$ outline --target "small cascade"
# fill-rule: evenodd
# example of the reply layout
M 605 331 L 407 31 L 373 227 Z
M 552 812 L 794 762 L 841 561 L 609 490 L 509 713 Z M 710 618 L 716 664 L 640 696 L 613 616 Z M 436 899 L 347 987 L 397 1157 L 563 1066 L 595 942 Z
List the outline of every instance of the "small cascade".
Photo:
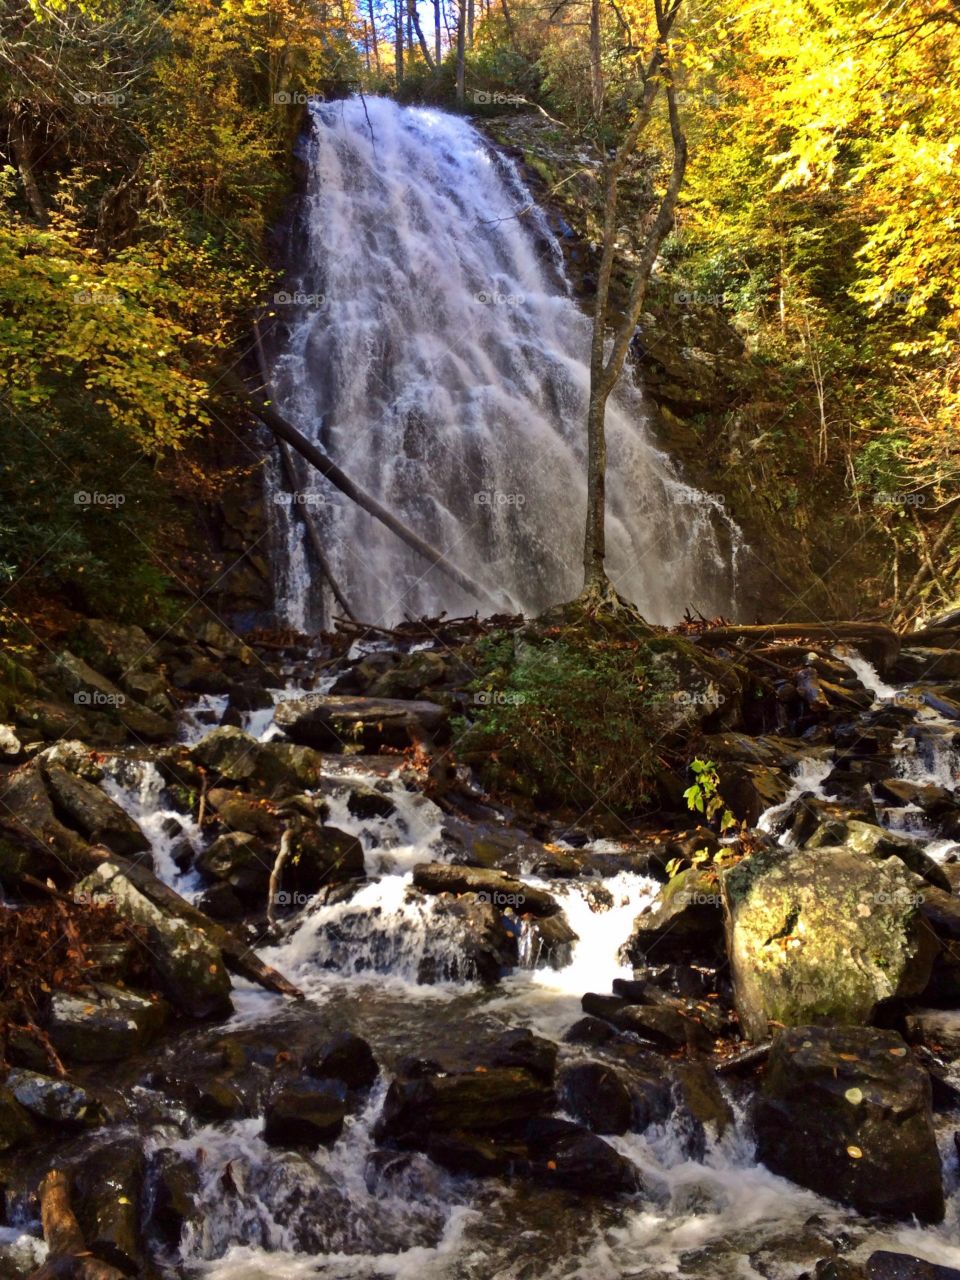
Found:
M 371 494 L 510 609 L 533 613 L 576 594 L 581 584 L 590 321 L 569 295 L 560 249 L 510 159 L 498 153 L 464 118 L 372 97 L 314 106 L 304 154 L 309 176 L 288 290 L 281 297 L 273 379 L 277 401 L 289 418 Z M 675 621 L 689 605 L 709 615 L 734 613 L 739 530 L 718 499 L 689 487 L 650 436 L 641 395 L 627 373 L 608 407 L 607 557 L 612 581 L 651 621 Z M 275 465 L 268 498 L 277 523 L 279 594 L 287 622 L 305 631 L 319 627 L 324 615 L 321 584 L 315 580 L 299 514 L 305 510 L 320 527 L 336 576 L 357 615 L 374 622 L 419 614 L 471 612 L 478 603 L 305 467 L 295 501 Z

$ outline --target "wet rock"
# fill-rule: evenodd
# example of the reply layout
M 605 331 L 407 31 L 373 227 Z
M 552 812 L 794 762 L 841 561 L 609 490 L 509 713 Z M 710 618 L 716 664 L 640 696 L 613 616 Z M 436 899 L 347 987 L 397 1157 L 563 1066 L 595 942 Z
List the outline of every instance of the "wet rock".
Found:
M 274 739 L 269 742 L 260 744 L 262 750 L 276 759 L 284 769 L 294 776 L 298 786 L 313 789 L 321 787 L 326 764 L 322 753 L 305 746 L 279 739 Z M 395 767 L 395 761 L 391 758 L 391 767 Z
M 142 1145 L 137 1139 L 122 1139 L 98 1148 L 84 1158 L 77 1182 L 77 1215 L 88 1247 L 100 1259 L 118 1268 L 126 1275 L 137 1274 L 143 1264 L 140 1236 L 141 1207 L 145 1165 Z
M 156 647 L 142 628 L 134 624 L 124 624 L 102 619 L 84 619 L 80 628 L 84 651 L 91 664 L 100 672 L 114 680 L 119 679 L 129 672 L 156 667 Z
M 165 916 L 115 865 L 105 862 L 77 886 L 76 892 L 93 898 L 106 897 L 122 917 L 147 928 L 151 956 L 158 978 L 170 1001 L 188 1017 L 202 1018 L 228 1014 L 231 1010 L 230 980 L 220 952 L 202 933 L 185 922 Z
M 215 784 L 243 784 L 258 792 L 271 792 L 279 788 L 299 785 L 297 775 L 285 762 L 280 755 L 237 727 L 220 727 L 208 734 L 190 750 L 191 759 L 204 768 Z
M 169 1008 L 165 1001 L 149 999 L 129 991 L 100 984 L 78 994 L 55 992 L 52 997 L 47 1022 L 48 1035 L 60 1055 L 70 1060 L 85 1062 L 107 1062 L 127 1057 L 144 1048 L 161 1032 L 168 1018 Z
M 357 786 L 351 786 L 348 796 L 347 805 L 348 810 L 354 817 L 364 820 L 379 818 L 383 819 L 391 817 L 396 812 L 396 806 L 393 800 L 387 795 L 380 792 L 373 788 L 364 788 Z
M 167 1148 L 158 1152 L 148 1173 L 146 1203 L 148 1208 L 147 1223 L 150 1230 L 156 1234 L 168 1249 L 179 1248 L 185 1226 L 198 1215 L 200 1199 L 200 1171 L 195 1163 L 177 1151 Z
M 16 840 L 5 836 L 0 842 L 0 874 L 9 881 L 15 881 L 25 872 L 41 878 L 62 876 L 64 866 L 73 871 L 82 871 L 90 866 L 90 848 L 86 841 L 57 818 L 39 766 L 32 761 L 15 770 L 0 786 L 0 805 L 3 811 L 10 814 L 11 833 L 22 837 Z
M 448 938 L 456 938 L 457 953 L 454 957 L 438 937 L 439 946 L 435 951 L 428 946 L 418 970 L 418 982 L 428 984 L 438 981 L 477 980 L 489 984 L 497 982 L 504 972 L 517 964 L 519 927 L 512 931 L 507 927 L 507 919 L 498 906 L 478 901 L 471 896 L 456 898 L 449 895 L 440 895 L 435 899 L 437 906 L 436 920 L 440 921 Z
M 447 714 L 443 708 L 432 702 L 350 697 L 315 693 L 282 702 L 276 707 L 275 722 L 294 742 L 339 751 L 356 748 L 377 752 L 384 747 L 405 748 L 414 742 L 435 741 L 442 739 L 447 729 Z
M 876 1213 L 906 1218 L 915 1215 L 923 1222 L 939 1222 L 945 1214 L 941 1167 L 932 1120 L 930 1082 L 898 1034 L 861 1027 L 833 1028 L 806 1026 L 783 1031 L 775 1040 L 755 1116 L 759 1158 L 774 1172 L 867 1214 Z
M 545 1185 L 565 1188 L 585 1195 L 604 1196 L 635 1192 L 641 1189 L 641 1177 L 636 1167 L 607 1143 L 580 1126 L 558 1118 L 545 1117 L 530 1123 L 526 1135 L 531 1177 Z
M 133 819 L 96 785 L 68 771 L 60 765 L 47 763 L 42 769 L 56 813 L 63 821 L 79 830 L 91 843 L 104 846 L 114 853 L 124 856 L 133 856 L 150 851 L 150 842 Z
M 426 689 L 446 682 L 449 674 L 449 664 L 441 654 L 430 650 L 417 650 L 403 656 L 400 661 L 378 675 L 374 680 L 364 685 L 364 690 L 370 697 L 392 699 L 414 697 Z
M 762 814 L 772 806 L 782 804 L 786 798 L 789 788 L 789 779 L 784 772 L 759 764 L 751 764 L 740 761 L 723 761 L 718 766 L 718 775 L 720 782 L 720 791 L 727 806 L 739 821 L 745 821 L 751 826 L 755 826 Z
M 878 1251 L 869 1256 L 866 1266 L 866 1280 L 960 1280 L 960 1270 L 940 1265 L 909 1255 L 886 1251 Z
M 558 1053 L 556 1043 L 534 1034 L 529 1028 L 514 1028 L 504 1032 L 494 1043 L 488 1055 L 489 1064 L 498 1067 L 523 1069 L 547 1086 L 553 1086 Z
M 313 1148 L 334 1143 L 342 1131 L 347 1109 L 347 1092 L 345 1084 L 337 1079 L 315 1080 L 307 1076 L 281 1082 L 265 1106 L 263 1138 L 270 1145 L 294 1148 Z
M 10 1089 L 5 1086 L 0 1086 L 0 1153 L 4 1153 L 16 1147 L 30 1143 L 35 1140 L 37 1130 L 29 1112 L 18 1101 Z
M 546 967 L 562 970 L 571 962 L 574 944 L 578 941 L 578 936 L 561 912 L 548 917 L 529 917 L 524 920 L 519 945 L 519 961 L 521 966 L 529 968 Z
M 811 849 L 839 846 L 879 859 L 897 858 L 912 872 L 937 888 L 950 892 L 952 886 L 942 868 L 929 856 L 918 842 L 890 832 L 878 825 L 855 820 L 835 820 L 820 825 L 805 843 L 805 847 Z
M 270 845 L 277 847 L 283 832 L 283 822 L 274 809 L 266 803 L 240 791 L 223 788 L 212 788 L 207 797 L 209 803 L 226 830 L 259 836 Z
M 806 843 L 818 829 L 832 823 L 845 824 L 852 820 L 861 821 L 866 824 L 877 826 L 879 819 L 872 797 L 863 791 L 861 805 L 850 800 L 841 804 L 808 794 L 798 799 L 782 821 L 781 830 L 789 829 L 792 843 L 802 845 Z
M 935 949 L 919 915 L 919 882 L 895 857 L 883 862 L 848 848 L 761 851 L 722 874 L 727 924 L 727 937 L 736 1004 L 745 1036 L 757 1040 L 766 1038 L 769 1022 L 790 1026 L 819 1021 L 859 1024 L 869 1021 L 882 1001 L 919 994 L 929 980 Z
M 615 1039 L 617 1035 L 616 1029 L 608 1022 L 601 1018 L 587 1015 L 574 1023 L 563 1036 L 564 1042 L 572 1044 L 582 1044 L 596 1047 Z
M 198 909 L 215 921 L 231 924 L 242 920 L 247 913 L 247 907 L 240 897 L 229 884 L 221 883 L 212 886 L 205 890 L 196 901 Z
M 108 1121 L 108 1113 L 104 1101 L 93 1092 L 65 1079 L 49 1077 L 40 1073 L 18 1068 L 9 1072 L 4 1083 L 6 1088 L 18 1103 L 34 1117 L 70 1129 L 82 1129 L 98 1127 Z
M 713 1072 L 706 1063 L 698 1061 L 676 1063 L 673 1071 L 684 1110 L 701 1127 L 708 1126 L 719 1139 L 734 1123 L 733 1111 L 723 1094 Z
M 692 868 L 681 872 L 664 886 L 660 898 L 653 908 L 637 916 L 631 936 L 624 945 L 621 954 L 626 961 L 635 965 L 713 958 L 722 949 L 723 923 L 720 892 L 715 877 Z
M 948 1058 L 955 1058 L 960 1055 L 960 1011 L 935 1009 L 915 1009 L 907 1016 L 906 1023 L 908 1038 L 912 1041 L 917 1041 Z
M 518 914 L 531 914 L 537 916 L 551 916 L 560 911 L 557 901 L 548 893 L 498 871 L 434 862 L 417 864 L 413 872 L 413 882 L 421 891 L 434 894 L 447 893 L 475 893 L 479 901 L 488 902 L 502 909 L 510 907 Z
M 480 1134 L 504 1134 L 521 1137 L 530 1118 L 555 1106 L 555 1097 L 551 1088 L 522 1068 L 490 1068 L 473 1072 L 426 1076 L 418 1079 L 395 1080 L 389 1088 L 375 1132 L 376 1141 L 388 1140 L 430 1153 L 432 1140 L 438 1134 L 447 1134 L 462 1130 Z
M 232 890 L 241 904 L 264 909 L 271 872 L 276 859 L 276 852 L 261 837 L 242 831 L 228 831 L 218 837 L 197 858 L 197 868 L 206 876 L 213 878 Z
M 467 822 L 448 816 L 444 821 L 441 833 L 451 864 L 502 871 L 516 876 L 523 867 L 529 867 L 531 873 L 546 876 L 552 874 L 547 868 L 559 862 L 563 875 L 580 875 L 582 868 L 582 859 L 572 859 L 567 855 L 547 850 L 543 844 L 519 829 L 486 821 Z
M 603 1134 L 624 1134 L 630 1127 L 633 1114 L 633 1105 L 630 1091 L 614 1068 L 597 1060 L 568 1064 L 560 1071 L 557 1084 L 559 1102 L 562 1109 L 596 1133 Z
M 682 1048 L 708 1049 L 712 1039 L 701 1023 L 673 1008 L 658 1006 L 633 1004 L 614 996 L 606 996 L 587 992 L 580 1001 L 584 1012 L 606 1020 L 619 1030 L 630 1032 L 666 1051 Z
M 379 1067 L 368 1043 L 360 1037 L 350 1032 L 343 1032 L 330 1040 L 318 1049 L 307 1056 L 304 1063 L 305 1070 L 310 1076 L 321 1079 L 333 1078 L 340 1081 L 350 1089 L 362 1090 L 370 1088 L 379 1075 Z
M 912 646 L 902 648 L 894 672 L 895 679 L 900 682 L 916 682 L 933 680 L 942 681 L 960 680 L 960 648 L 938 648 L 922 646 Z
M 306 823 L 299 825 L 291 844 L 291 857 L 283 869 L 281 883 L 283 891 L 298 897 L 313 897 L 324 884 L 338 883 L 364 877 L 365 871 L 363 846 L 357 837 L 333 827 Z

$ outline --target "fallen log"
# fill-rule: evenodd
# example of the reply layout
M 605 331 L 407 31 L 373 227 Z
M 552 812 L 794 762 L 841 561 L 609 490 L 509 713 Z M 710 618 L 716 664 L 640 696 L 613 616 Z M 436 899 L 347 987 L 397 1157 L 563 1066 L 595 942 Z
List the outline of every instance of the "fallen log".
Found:
M 48 1247 L 48 1257 L 42 1268 L 32 1273 L 30 1280 L 52 1280 L 64 1274 L 79 1277 L 83 1280 L 123 1280 L 124 1272 L 101 1260 L 88 1250 L 80 1227 L 72 1207 L 69 1175 L 62 1169 L 51 1169 L 42 1180 L 39 1189 L 43 1237 Z
M 769 1056 L 773 1041 L 768 1041 L 743 1050 L 717 1063 L 714 1068 L 715 1074 L 723 1076 L 736 1073 L 741 1070 L 751 1069 L 763 1064 Z
M 281 415 L 278 411 L 261 393 L 253 391 L 239 376 L 228 372 L 223 377 L 222 382 L 249 404 L 257 416 L 277 437 L 289 445 L 347 497 L 375 518 L 443 574 L 474 596 L 488 601 L 499 608 L 504 604 L 493 593 L 461 571 L 447 559 L 444 553 L 433 547 L 396 517 L 382 504 L 363 490 L 319 448 Z
M 722 626 L 705 630 L 689 637 L 699 644 L 708 646 L 756 643 L 762 644 L 783 640 L 806 640 L 823 643 L 846 643 L 862 649 L 882 669 L 891 667 L 899 654 L 902 638 L 895 629 L 884 623 L 831 622 L 787 623 Z

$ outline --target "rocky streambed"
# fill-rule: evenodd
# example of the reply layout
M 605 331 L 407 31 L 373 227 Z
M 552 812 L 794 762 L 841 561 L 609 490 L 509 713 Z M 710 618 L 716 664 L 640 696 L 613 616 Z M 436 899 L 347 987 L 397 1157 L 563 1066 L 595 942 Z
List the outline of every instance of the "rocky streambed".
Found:
M 6 670 L 5 776 L 0 787 L 0 877 L 4 892 L 4 1078 L 0 1095 L 0 1178 L 4 1191 L 2 1274 L 382 1277 L 662 1276 L 944 1280 L 959 1273 L 956 1131 L 960 1120 L 960 844 L 960 627 L 952 622 L 904 639 L 881 627 L 728 628 L 657 641 L 658 676 L 650 712 L 661 768 L 643 812 L 633 816 L 487 789 L 470 727 L 510 693 L 476 667 L 477 624 L 415 626 L 377 637 L 237 639 L 213 626 L 169 638 L 88 622 L 78 643 L 43 670 Z M 501 621 L 516 649 L 530 642 L 524 623 Z M 682 795 L 700 778 L 702 816 Z

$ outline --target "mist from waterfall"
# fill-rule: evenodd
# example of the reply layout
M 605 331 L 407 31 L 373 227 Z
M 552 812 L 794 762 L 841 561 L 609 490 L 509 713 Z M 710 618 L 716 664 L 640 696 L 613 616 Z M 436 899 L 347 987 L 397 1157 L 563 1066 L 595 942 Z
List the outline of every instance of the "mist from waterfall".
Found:
M 575 596 L 581 587 L 590 321 L 569 294 L 561 250 L 510 159 L 495 151 L 465 119 L 432 109 L 401 107 L 388 99 L 353 99 L 314 106 L 305 154 L 308 176 L 286 292 L 278 296 L 271 371 L 276 399 L 285 414 L 371 494 L 491 593 L 501 607 L 531 613 Z M 737 529 L 717 499 L 689 487 L 648 433 L 641 394 L 627 375 L 608 409 L 608 570 L 617 588 L 654 621 L 676 621 L 688 605 L 709 614 L 735 612 Z M 406 615 L 490 611 L 491 603 L 471 597 L 303 464 L 296 499 L 274 461 L 268 479 L 278 535 L 278 601 L 288 624 L 310 631 L 329 618 L 329 601 L 307 544 L 299 506 L 318 523 L 336 576 L 355 613 L 366 622 L 396 622 Z

